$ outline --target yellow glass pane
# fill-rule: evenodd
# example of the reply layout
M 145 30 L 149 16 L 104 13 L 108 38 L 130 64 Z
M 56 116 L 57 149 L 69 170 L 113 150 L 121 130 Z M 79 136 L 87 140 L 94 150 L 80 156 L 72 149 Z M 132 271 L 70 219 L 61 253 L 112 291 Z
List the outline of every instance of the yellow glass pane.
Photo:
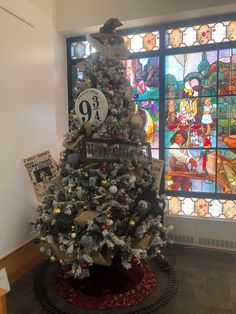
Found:
M 156 47 L 156 36 L 152 33 L 149 33 L 145 34 L 145 35 L 143 39 L 144 43 L 144 47 L 146 51 L 150 51 L 153 50 L 154 47 Z

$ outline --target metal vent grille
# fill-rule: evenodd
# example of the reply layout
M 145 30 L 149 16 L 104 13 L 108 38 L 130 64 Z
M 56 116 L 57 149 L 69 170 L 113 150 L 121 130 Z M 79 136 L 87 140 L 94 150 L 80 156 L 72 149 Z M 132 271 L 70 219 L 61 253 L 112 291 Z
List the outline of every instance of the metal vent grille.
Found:
M 188 243 L 193 244 L 194 242 L 194 238 L 193 236 L 181 235 L 172 235 L 172 238 L 174 242 L 179 243 Z
M 214 247 L 219 248 L 232 249 L 236 249 L 236 242 L 232 241 L 223 240 L 213 239 L 202 238 L 198 238 L 198 244 L 201 246 Z

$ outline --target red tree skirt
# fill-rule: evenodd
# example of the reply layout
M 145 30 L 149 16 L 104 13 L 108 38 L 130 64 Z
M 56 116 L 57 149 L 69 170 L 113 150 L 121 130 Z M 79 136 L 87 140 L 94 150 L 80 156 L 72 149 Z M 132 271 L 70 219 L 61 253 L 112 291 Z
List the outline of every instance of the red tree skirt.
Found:
M 157 284 L 157 279 L 155 273 L 146 266 L 141 264 L 135 265 L 129 270 L 125 270 L 121 265 L 119 267 L 116 262 L 114 266 L 108 267 L 95 265 L 91 272 L 91 276 L 87 279 L 81 280 L 72 280 L 67 278 L 66 273 L 66 269 L 61 268 L 57 271 L 55 280 L 56 290 L 63 299 L 75 306 L 91 309 L 107 309 L 127 307 L 142 302 L 144 298 L 153 293 L 154 290 Z

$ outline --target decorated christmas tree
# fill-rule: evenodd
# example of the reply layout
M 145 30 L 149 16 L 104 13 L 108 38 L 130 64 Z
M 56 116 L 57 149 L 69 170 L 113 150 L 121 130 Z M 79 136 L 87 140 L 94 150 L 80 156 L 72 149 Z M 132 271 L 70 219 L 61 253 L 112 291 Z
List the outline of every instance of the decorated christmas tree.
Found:
M 126 78 L 124 65 L 121 60 L 129 55 L 122 38 L 115 32 L 115 28 L 122 24 L 116 19 L 111 19 L 106 22 L 97 35 L 90 38 L 97 51 L 78 65 L 84 76 L 78 84 L 78 95 L 74 110 L 69 114 L 70 128 L 63 143 L 65 149 L 61 152 L 57 175 L 50 180 L 47 192 L 38 208 L 38 217 L 33 226 L 35 238 L 39 239 L 41 249 L 49 258 L 53 262 L 58 260 L 62 265 L 66 265 L 71 276 L 82 279 L 90 275 L 90 267 L 95 264 L 109 266 L 115 258 L 125 269 L 129 269 L 143 260 L 156 256 L 159 251 L 169 240 L 169 233 L 173 227 L 164 227 L 162 223 L 164 202 L 157 194 L 156 185 L 156 179 L 151 170 L 152 160 L 151 151 L 146 139 L 143 121 L 138 112 L 138 107 L 129 82 Z

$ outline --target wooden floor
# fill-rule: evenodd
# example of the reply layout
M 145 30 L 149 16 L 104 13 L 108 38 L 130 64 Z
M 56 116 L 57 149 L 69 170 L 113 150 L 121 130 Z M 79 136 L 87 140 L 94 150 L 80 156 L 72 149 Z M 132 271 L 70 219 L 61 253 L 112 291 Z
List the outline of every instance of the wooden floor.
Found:
M 211 251 L 212 250 L 204 250 L 174 246 L 170 246 L 167 251 L 167 254 L 170 262 L 174 267 L 177 273 L 179 281 L 179 286 L 177 294 L 171 302 L 155 313 L 162 314 L 236 314 L 236 254 L 232 253 Z M 33 280 L 35 269 L 12 285 L 12 291 L 7 295 L 8 311 L 9 314 L 43 314 L 45 313 L 35 299 L 33 291 Z

